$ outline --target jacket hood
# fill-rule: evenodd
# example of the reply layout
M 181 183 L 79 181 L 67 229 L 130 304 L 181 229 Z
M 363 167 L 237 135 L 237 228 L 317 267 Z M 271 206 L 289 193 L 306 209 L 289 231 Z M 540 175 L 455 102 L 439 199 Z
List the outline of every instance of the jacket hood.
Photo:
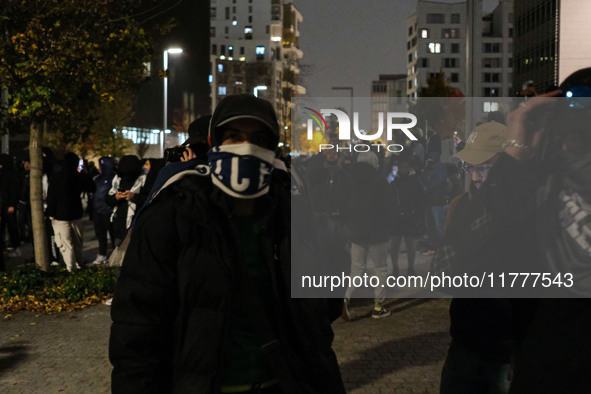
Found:
M 0 154 L 0 163 L 2 167 L 0 171 L 5 172 L 6 172 L 10 171 L 14 169 L 13 166 L 12 158 L 7 154 Z
M 68 170 L 72 170 L 76 171 L 79 163 L 80 158 L 74 153 L 73 152 L 69 152 L 64 156 L 63 163 L 64 168 Z
M 108 177 L 113 177 L 115 173 L 114 168 L 114 163 L 113 158 L 109 157 L 101 157 L 99 160 L 99 167 L 102 175 Z
M 46 147 L 45 146 L 42 150 L 43 156 L 42 158 L 43 162 L 43 172 L 49 176 L 52 174 L 55 163 L 55 160 L 53 152 L 50 148 Z
M 140 175 L 141 171 L 141 166 L 140 161 L 138 157 L 134 155 L 128 155 L 123 157 L 122 157 L 120 161 L 116 172 L 119 177 L 124 178 L 136 178 Z

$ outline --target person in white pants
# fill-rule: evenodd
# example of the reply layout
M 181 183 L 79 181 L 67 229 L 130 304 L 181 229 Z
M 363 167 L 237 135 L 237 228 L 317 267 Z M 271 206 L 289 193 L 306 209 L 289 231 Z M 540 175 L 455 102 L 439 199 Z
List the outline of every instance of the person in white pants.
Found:
M 80 268 L 83 262 L 82 257 L 82 252 L 83 240 L 80 225 L 80 220 L 75 220 L 69 221 L 52 219 L 52 225 L 55 236 L 55 241 L 62 255 L 65 264 L 68 271 L 71 271 Z
M 83 210 L 80 196 L 83 191 L 90 192 L 94 191 L 96 185 L 88 175 L 77 171 L 79 157 L 73 153 L 69 152 L 65 156 L 60 170 L 53 173 L 49 181 L 46 213 L 51 220 L 53 230 L 55 234 L 55 241 L 62 255 L 68 271 L 76 270 L 78 264 L 83 266 L 82 253 L 82 235 L 80 227 L 80 221 L 83 215 Z

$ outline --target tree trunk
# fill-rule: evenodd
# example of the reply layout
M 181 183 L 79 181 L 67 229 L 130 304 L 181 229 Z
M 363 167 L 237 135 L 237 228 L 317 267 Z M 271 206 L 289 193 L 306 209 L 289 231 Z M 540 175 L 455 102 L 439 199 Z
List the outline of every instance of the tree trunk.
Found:
M 34 246 L 35 262 L 41 270 L 46 271 L 49 269 L 49 255 L 47 239 L 45 228 L 45 222 L 43 208 L 42 176 L 43 172 L 43 165 L 41 143 L 42 134 L 38 123 L 32 122 L 30 126 L 30 136 L 29 149 L 31 170 L 30 171 L 30 198 Z

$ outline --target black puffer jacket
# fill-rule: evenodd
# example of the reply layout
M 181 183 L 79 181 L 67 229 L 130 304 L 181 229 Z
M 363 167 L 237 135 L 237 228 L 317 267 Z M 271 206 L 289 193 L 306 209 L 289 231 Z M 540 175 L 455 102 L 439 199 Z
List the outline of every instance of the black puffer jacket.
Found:
M 2 199 L 4 203 L 4 208 L 12 207 L 16 207 L 18 203 L 18 184 L 16 171 L 14 169 L 12 158 L 6 154 L 0 154 L 0 162 L 1 166 L 0 171 L 0 199 Z
M 393 214 L 392 198 L 388 183 L 379 176 L 378 170 L 366 162 L 357 162 L 349 165 L 346 169 L 350 175 L 352 187 L 348 194 L 348 203 L 345 213 L 345 219 L 351 230 L 351 241 L 360 244 L 374 244 L 387 242 L 389 238 L 389 229 Z
M 68 221 L 80 219 L 83 214 L 83 209 L 81 199 L 81 195 L 82 191 L 91 192 L 95 191 L 95 185 L 91 178 L 85 174 L 77 172 L 79 157 L 73 153 L 67 153 L 64 159 L 63 166 L 50 177 L 47 200 L 47 208 L 46 212 L 48 216 L 58 220 Z
M 93 202 L 94 210 L 99 213 L 105 215 L 110 215 L 112 212 L 112 207 L 106 203 L 106 198 L 111 187 L 111 184 L 115 174 L 114 171 L 114 163 L 112 157 L 101 157 L 99 160 L 99 164 L 101 171 L 99 175 L 94 178 L 96 189 L 93 198 Z
M 115 293 L 111 314 L 113 321 L 110 342 L 110 358 L 113 365 L 112 386 L 113 393 L 218 393 L 223 373 L 228 362 L 230 335 L 229 327 L 233 320 L 232 307 L 235 303 L 241 279 L 236 274 L 241 255 L 233 226 L 228 218 L 229 199 L 218 189 L 213 187 L 208 176 L 189 175 L 162 191 L 139 217 L 134 228 Z M 326 300 L 310 299 L 291 299 L 290 294 L 290 207 L 289 185 L 274 181 L 269 194 L 257 200 L 257 211 L 265 218 L 261 248 L 270 271 L 273 298 L 270 303 L 273 309 L 272 322 L 293 378 L 300 383 L 293 393 L 344 393 L 336 358 L 331 348 L 333 336 L 330 324 L 338 315 L 330 314 Z
M 403 235 L 414 236 L 419 236 L 423 233 L 424 221 L 423 190 L 416 175 L 406 175 L 398 174 L 395 179 L 390 185 L 391 197 L 390 204 L 392 205 L 394 213 L 390 228 L 392 235 L 405 236 Z

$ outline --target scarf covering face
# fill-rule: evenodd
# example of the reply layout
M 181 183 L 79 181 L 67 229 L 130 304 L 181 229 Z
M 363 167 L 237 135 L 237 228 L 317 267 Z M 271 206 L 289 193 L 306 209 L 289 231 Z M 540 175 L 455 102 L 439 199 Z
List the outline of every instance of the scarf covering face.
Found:
M 213 184 L 219 188 L 225 193 L 233 197 L 243 199 L 254 199 L 269 192 L 270 174 L 273 169 L 274 152 L 256 145 L 248 143 L 238 144 L 224 145 L 213 147 L 208 153 L 208 161 L 211 168 L 211 173 Z

